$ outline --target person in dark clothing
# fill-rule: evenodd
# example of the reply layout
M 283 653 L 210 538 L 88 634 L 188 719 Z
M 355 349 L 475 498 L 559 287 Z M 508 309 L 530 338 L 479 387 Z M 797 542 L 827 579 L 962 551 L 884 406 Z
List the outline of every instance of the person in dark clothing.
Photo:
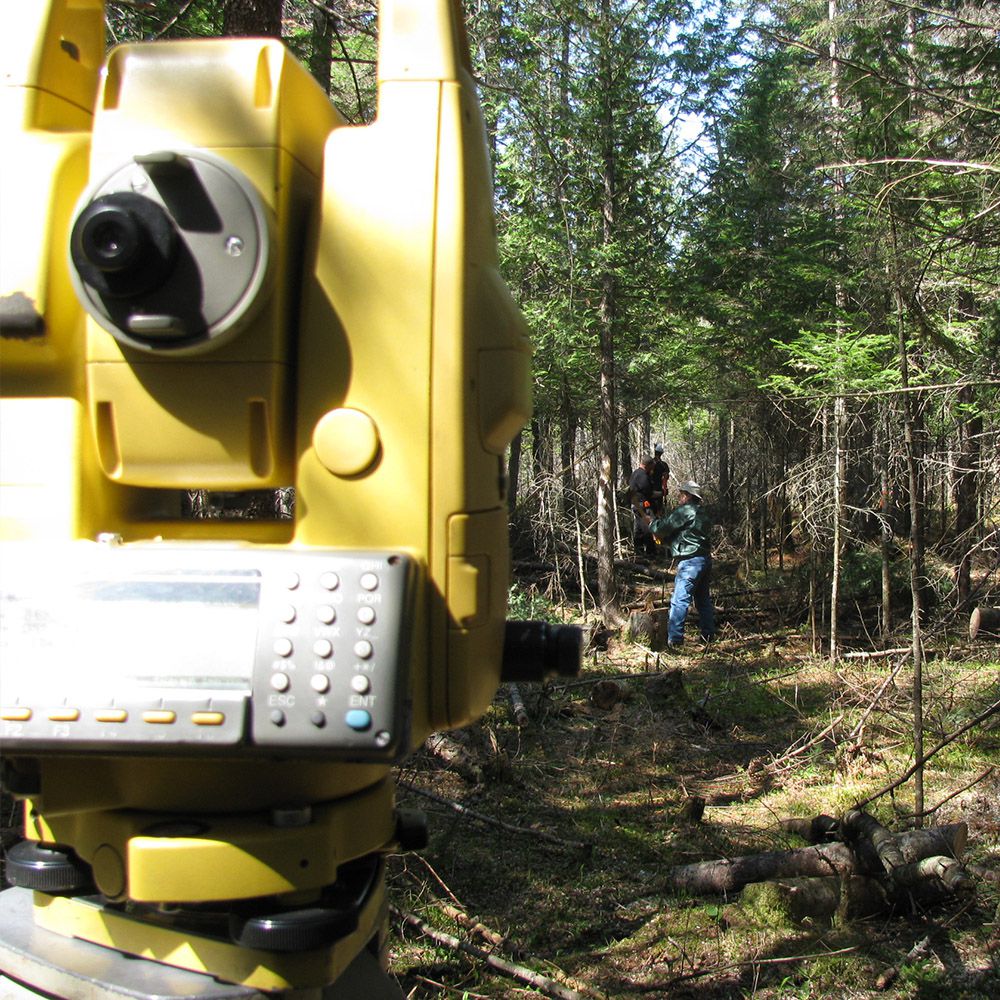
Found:
M 711 541 L 712 524 L 708 513 L 702 505 L 702 489 L 696 481 L 688 480 L 681 485 L 679 491 L 680 504 L 667 516 L 654 519 L 650 526 L 651 533 L 664 544 L 669 546 L 670 555 L 678 560 L 668 622 L 668 647 L 677 647 L 683 643 L 685 619 L 692 599 L 698 611 L 701 636 L 704 641 L 711 641 L 715 636 L 715 612 L 709 588 L 712 568 Z
M 654 449 L 653 467 L 650 472 L 650 477 L 653 494 L 652 505 L 654 516 L 661 516 L 664 512 L 664 502 L 666 482 L 669 476 L 669 464 L 663 459 L 664 445 L 657 443 Z
M 641 465 L 633 471 L 628 484 L 629 503 L 634 517 L 633 539 L 636 555 L 656 555 L 656 544 L 649 527 L 653 517 L 653 492 L 650 474 L 653 470 L 654 460 L 651 456 L 644 459 Z

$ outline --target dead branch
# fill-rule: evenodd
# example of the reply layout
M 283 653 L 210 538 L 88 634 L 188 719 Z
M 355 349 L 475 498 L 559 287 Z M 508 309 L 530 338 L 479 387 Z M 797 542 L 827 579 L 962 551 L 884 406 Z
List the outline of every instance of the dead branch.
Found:
M 855 807 L 860 809 L 905 783 L 911 777 L 942 749 L 957 739 L 966 732 L 988 719 L 1000 709 L 1000 699 L 982 713 L 939 742 L 928 752 L 922 755 L 901 777 L 880 789 L 865 799 L 856 803 Z
M 926 809 L 919 815 L 922 818 L 930 816 L 948 802 L 987 778 L 991 777 L 996 771 L 996 767 L 990 766 L 982 772 L 974 779 L 956 790 L 938 802 L 933 806 Z M 915 814 L 912 818 L 917 818 Z
M 482 924 L 457 907 L 442 901 L 436 904 L 445 915 L 468 932 L 481 938 L 494 948 L 505 947 L 510 951 L 514 950 L 504 936 Z
M 838 822 L 834 817 L 821 814 L 811 819 L 791 818 L 780 820 L 779 827 L 787 832 L 798 835 L 811 844 L 818 844 L 833 839 L 838 829 Z
M 436 802 L 468 818 L 515 833 L 527 835 L 552 843 L 588 854 L 592 852 L 593 844 L 563 839 L 543 831 L 517 826 L 474 811 L 463 805 L 403 781 L 397 781 L 398 786 Z
M 400 910 L 394 906 L 390 906 L 390 911 L 397 922 L 412 927 L 438 944 L 463 953 L 506 975 L 510 976 L 539 990 L 547 996 L 562 1000 L 584 1000 L 588 996 L 596 999 L 601 995 L 588 990 L 586 994 L 570 988 L 544 975 L 485 951 L 431 926 L 415 914 Z
M 840 654 L 840 659 L 872 660 L 912 654 L 912 647 L 905 648 L 896 648 L 880 650 L 866 651 L 851 651 Z
M 514 715 L 516 725 L 521 728 L 526 727 L 529 723 L 529 717 L 517 684 L 512 682 L 507 685 L 508 693 L 512 711 Z
M 803 754 L 821 742 L 833 733 L 836 727 L 845 717 L 841 714 L 824 728 L 820 733 L 803 744 L 768 762 L 766 767 L 773 768 Z
M 967 864 L 966 868 L 969 872 L 977 877 L 996 885 L 1000 885 L 1000 872 L 984 866 L 976 864 Z

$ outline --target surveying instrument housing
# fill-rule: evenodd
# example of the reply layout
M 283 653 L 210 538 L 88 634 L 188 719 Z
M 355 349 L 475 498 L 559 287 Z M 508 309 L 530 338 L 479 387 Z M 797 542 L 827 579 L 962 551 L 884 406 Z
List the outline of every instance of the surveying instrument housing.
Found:
M 524 323 L 498 271 L 487 144 L 457 0 L 382 0 L 379 11 L 378 114 L 369 126 L 348 125 L 309 75 L 277 40 L 223 39 L 125 44 L 106 54 L 100 0 L 23 0 L 4 12 L 0 237 L 0 741 L 4 791 L 24 803 L 24 838 L 7 852 L 0 916 L 0 987 L 19 997 L 398 997 L 382 966 L 387 924 L 385 854 L 419 846 L 427 831 L 419 816 L 396 809 L 391 769 L 436 730 L 465 725 L 486 711 L 500 681 L 577 672 L 580 630 L 506 619 L 509 569 L 505 448 L 530 416 L 530 350 Z M 251 519 L 195 516 L 199 497 L 251 492 L 294 498 L 293 510 Z

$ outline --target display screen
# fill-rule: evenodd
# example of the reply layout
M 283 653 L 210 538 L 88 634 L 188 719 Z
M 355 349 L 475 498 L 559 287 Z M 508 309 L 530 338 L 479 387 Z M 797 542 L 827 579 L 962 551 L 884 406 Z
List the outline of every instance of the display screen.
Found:
M 0 579 L 0 645 L 3 657 L 3 679 L 22 699 L 43 701 L 96 693 L 121 697 L 145 694 L 154 689 L 250 691 L 255 652 L 261 581 L 260 571 L 251 568 L 146 570 L 98 579 L 48 567 L 21 568 L 17 574 L 4 573 Z

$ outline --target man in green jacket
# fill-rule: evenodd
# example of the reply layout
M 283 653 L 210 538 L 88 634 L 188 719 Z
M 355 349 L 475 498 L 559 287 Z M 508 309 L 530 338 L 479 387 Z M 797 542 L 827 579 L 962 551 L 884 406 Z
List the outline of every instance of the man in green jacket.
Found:
M 704 641 L 711 641 L 715 635 L 715 612 L 709 588 L 712 567 L 711 544 L 712 525 L 708 513 L 702 505 L 702 489 L 697 482 L 690 480 L 680 485 L 679 492 L 680 503 L 669 515 L 655 519 L 650 526 L 653 535 L 669 548 L 670 555 L 679 560 L 677 568 L 668 621 L 668 647 L 678 647 L 683 643 L 685 618 L 693 598 L 698 611 L 701 636 Z

